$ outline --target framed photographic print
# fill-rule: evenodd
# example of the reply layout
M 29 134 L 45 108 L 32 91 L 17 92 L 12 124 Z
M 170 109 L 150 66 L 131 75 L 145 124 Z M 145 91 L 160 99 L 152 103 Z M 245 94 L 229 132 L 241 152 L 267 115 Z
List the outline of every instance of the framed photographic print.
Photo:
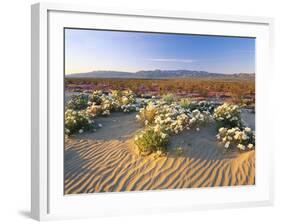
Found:
M 200 209 L 270 205 L 273 201 L 272 183 L 273 179 L 272 157 L 273 149 L 270 133 L 270 111 L 267 106 L 272 75 L 272 19 L 264 18 L 179 12 L 98 9 L 89 7 L 41 3 L 32 5 L 32 217 L 39 220 L 144 213 L 184 211 L 190 209 Z

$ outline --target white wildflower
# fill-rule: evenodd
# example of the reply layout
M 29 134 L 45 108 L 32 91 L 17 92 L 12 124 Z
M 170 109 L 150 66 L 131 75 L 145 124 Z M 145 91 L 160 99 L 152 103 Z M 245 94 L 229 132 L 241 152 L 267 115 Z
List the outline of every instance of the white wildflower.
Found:
M 238 144 L 237 147 L 239 149 L 243 151 L 247 148 L 242 144 Z
M 242 140 L 247 140 L 249 138 L 244 132 L 242 135 Z
M 247 145 L 248 150 L 249 149 L 253 149 L 253 143 L 252 145 L 251 143 Z
M 167 137 L 167 134 L 163 133 L 161 133 L 161 138 L 164 139 Z
M 224 146 L 227 150 L 228 149 L 230 145 L 230 141 L 227 141 Z
M 222 140 L 223 144 L 224 143 L 228 140 L 227 139 L 225 136 Z

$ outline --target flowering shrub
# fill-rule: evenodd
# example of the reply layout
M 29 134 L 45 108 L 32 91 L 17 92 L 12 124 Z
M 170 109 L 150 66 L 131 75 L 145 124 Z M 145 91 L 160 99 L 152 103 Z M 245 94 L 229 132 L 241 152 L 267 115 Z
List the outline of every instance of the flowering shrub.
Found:
M 100 105 L 95 105 L 97 104 L 93 103 L 89 105 L 86 110 L 88 114 L 92 115 L 93 117 L 102 113 L 102 109 Z
M 119 108 L 121 108 L 121 112 L 122 111 L 125 113 L 133 112 L 141 110 L 139 109 L 139 105 L 135 104 L 125 104 L 127 105 L 123 105 Z
M 78 110 L 82 110 L 86 108 L 87 108 L 88 104 L 88 95 L 84 94 L 80 94 L 78 95 L 74 95 L 70 96 L 70 98 L 66 105 L 67 108 L 69 109 Z
M 118 90 L 112 90 L 110 96 L 116 101 L 117 101 L 120 106 L 122 105 L 133 104 L 136 102 L 136 98 L 134 93 L 130 90 L 122 90 L 124 91 Z
M 87 111 L 94 116 L 99 115 L 103 115 L 105 116 L 110 115 L 111 112 L 115 111 L 130 112 L 134 111 L 138 111 L 140 106 L 137 102 L 136 104 L 136 99 L 135 94 L 131 93 L 133 92 L 129 90 L 120 91 L 122 90 L 112 90 L 110 94 L 105 94 L 101 91 L 94 91 L 92 95 L 89 97 L 89 101 Z
M 193 102 L 189 99 L 187 98 L 182 98 L 180 101 L 180 106 L 185 109 L 188 109 L 190 104 Z
M 229 128 L 236 127 L 241 128 L 243 127 L 243 123 L 241 119 L 241 114 L 239 106 L 226 103 L 225 103 L 222 105 L 217 107 L 214 111 L 214 112 L 213 116 L 217 123 L 218 127 L 225 127 Z
M 173 104 L 171 103 L 175 102 L 175 96 L 172 94 L 168 94 L 166 95 L 165 95 L 161 98 L 163 99 L 165 103 L 169 104 Z
M 213 113 L 215 108 L 215 103 L 211 101 L 203 101 L 195 102 L 197 101 L 194 101 L 190 102 L 187 108 L 188 109 L 192 111 L 195 110 L 200 110 L 198 111 L 203 112 L 205 111 L 211 113 Z
M 94 91 L 93 92 L 89 97 L 89 101 L 92 103 L 95 103 L 96 105 L 100 105 L 102 101 L 102 98 L 101 98 L 103 94 L 102 91 L 98 90 Z
M 104 95 L 100 98 L 102 99 L 101 105 L 100 103 L 102 111 L 107 111 L 105 110 L 112 111 L 117 111 L 119 108 L 119 103 L 110 96 Z
M 201 112 L 197 109 L 196 109 L 191 112 L 191 119 L 189 121 L 189 127 L 192 128 L 196 128 L 196 130 L 198 130 L 200 126 L 205 125 L 207 123 L 211 122 L 212 118 L 210 112 L 206 111 Z
M 154 124 L 160 125 L 164 131 L 177 134 L 185 129 L 188 129 L 188 126 L 190 117 L 185 113 L 186 111 L 182 108 L 174 104 L 170 104 L 172 105 L 164 105 L 159 107 L 154 120 Z
M 194 128 L 198 130 L 200 126 L 205 124 L 211 121 L 211 114 L 207 111 L 200 112 L 198 109 L 191 111 L 182 107 L 177 103 L 168 104 L 163 101 L 159 101 L 155 102 L 151 102 L 144 108 L 140 109 L 139 114 L 135 117 L 139 120 L 145 125 L 160 125 L 165 132 L 169 133 L 178 134 L 178 133 L 191 128 Z
M 93 123 L 94 123 L 90 116 L 88 115 L 86 111 L 82 110 L 83 111 L 78 111 L 71 109 L 67 109 L 65 112 L 65 134 L 67 135 L 71 135 L 78 132 L 81 133 L 87 130 L 89 130 L 93 127 Z
M 152 153 L 156 153 L 158 155 L 165 155 L 167 151 L 167 147 L 169 139 L 168 140 L 168 135 L 161 131 L 160 127 L 158 126 L 154 126 L 156 127 L 148 127 L 135 136 L 134 142 L 138 149 L 140 155 L 144 155 L 142 156 L 148 155 Z
M 248 127 L 241 129 L 237 127 L 228 129 L 223 127 L 220 127 L 218 135 L 217 133 L 217 138 L 220 142 L 224 144 L 225 149 L 237 148 L 240 151 L 253 150 L 255 147 L 255 133 L 249 128 Z
M 153 102 L 149 102 L 147 106 L 139 110 L 139 114 L 137 115 L 136 116 L 137 120 L 138 120 L 145 125 L 152 124 L 156 115 L 157 111 L 157 107 Z
M 124 105 L 129 104 L 134 104 L 136 101 L 136 95 L 130 90 L 126 90 L 122 92 L 123 96 L 122 97 L 122 101 L 123 105 L 126 104 Z

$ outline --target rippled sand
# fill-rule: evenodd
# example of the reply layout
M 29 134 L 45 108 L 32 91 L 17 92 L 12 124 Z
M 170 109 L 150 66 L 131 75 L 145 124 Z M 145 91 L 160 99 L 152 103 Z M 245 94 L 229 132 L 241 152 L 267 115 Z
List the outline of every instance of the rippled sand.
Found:
M 139 156 L 134 147 L 132 140 L 133 135 L 140 127 L 135 119 L 135 114 L 124 115 L 116 113 L 107 118 L 99 118 L 98 122 L 104 126 L 96 132 L 92 133 L 85 133 L 66 140 L 65 147 L 65 193 L 68 194 L 100 192 L 113 192 L 165 189 L 219 186 L 247 185 L 251 185 L 255 183 L 255 151 L 240 153 L 235 152 L 225 153 L 224 149 L 215 139 L 216 131 L 214 126 L 210 126 L 203 128 L 200 132 L 192 131 L 185 132 L 180 135 L 172 137 L 169 147 L 169 154 L 165 157 L 161 157 L 156 159 L 152 156 L 144 157 Z M 176 155 L 175 148 L 179 146 L 183 148 L 183 152 L 181 156 Z

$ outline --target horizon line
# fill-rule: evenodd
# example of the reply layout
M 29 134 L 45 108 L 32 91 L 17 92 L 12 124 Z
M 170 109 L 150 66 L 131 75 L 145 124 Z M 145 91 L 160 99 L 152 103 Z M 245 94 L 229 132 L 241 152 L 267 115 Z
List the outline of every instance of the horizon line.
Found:
M 152 69 L 148 70 L 139 70 L 133 71 L 115 70 L 93 70 L 85 72 L 79 72 L 69 73 L 65 73 L 66 76 L 69 75 L 79 74 L 95 72 L 118 72 L 131 73 L 133 74 L 144 71 L 144 72 L 153 71 L 191 71 L 202 72 L 206 72 L 212 74 L 232 75 L 239 74 L 255 74 L 255 72 L 237 72 L 231 73 L 215 72 L 211 72 L 204 70 L 199 70 L 181 69 Z

